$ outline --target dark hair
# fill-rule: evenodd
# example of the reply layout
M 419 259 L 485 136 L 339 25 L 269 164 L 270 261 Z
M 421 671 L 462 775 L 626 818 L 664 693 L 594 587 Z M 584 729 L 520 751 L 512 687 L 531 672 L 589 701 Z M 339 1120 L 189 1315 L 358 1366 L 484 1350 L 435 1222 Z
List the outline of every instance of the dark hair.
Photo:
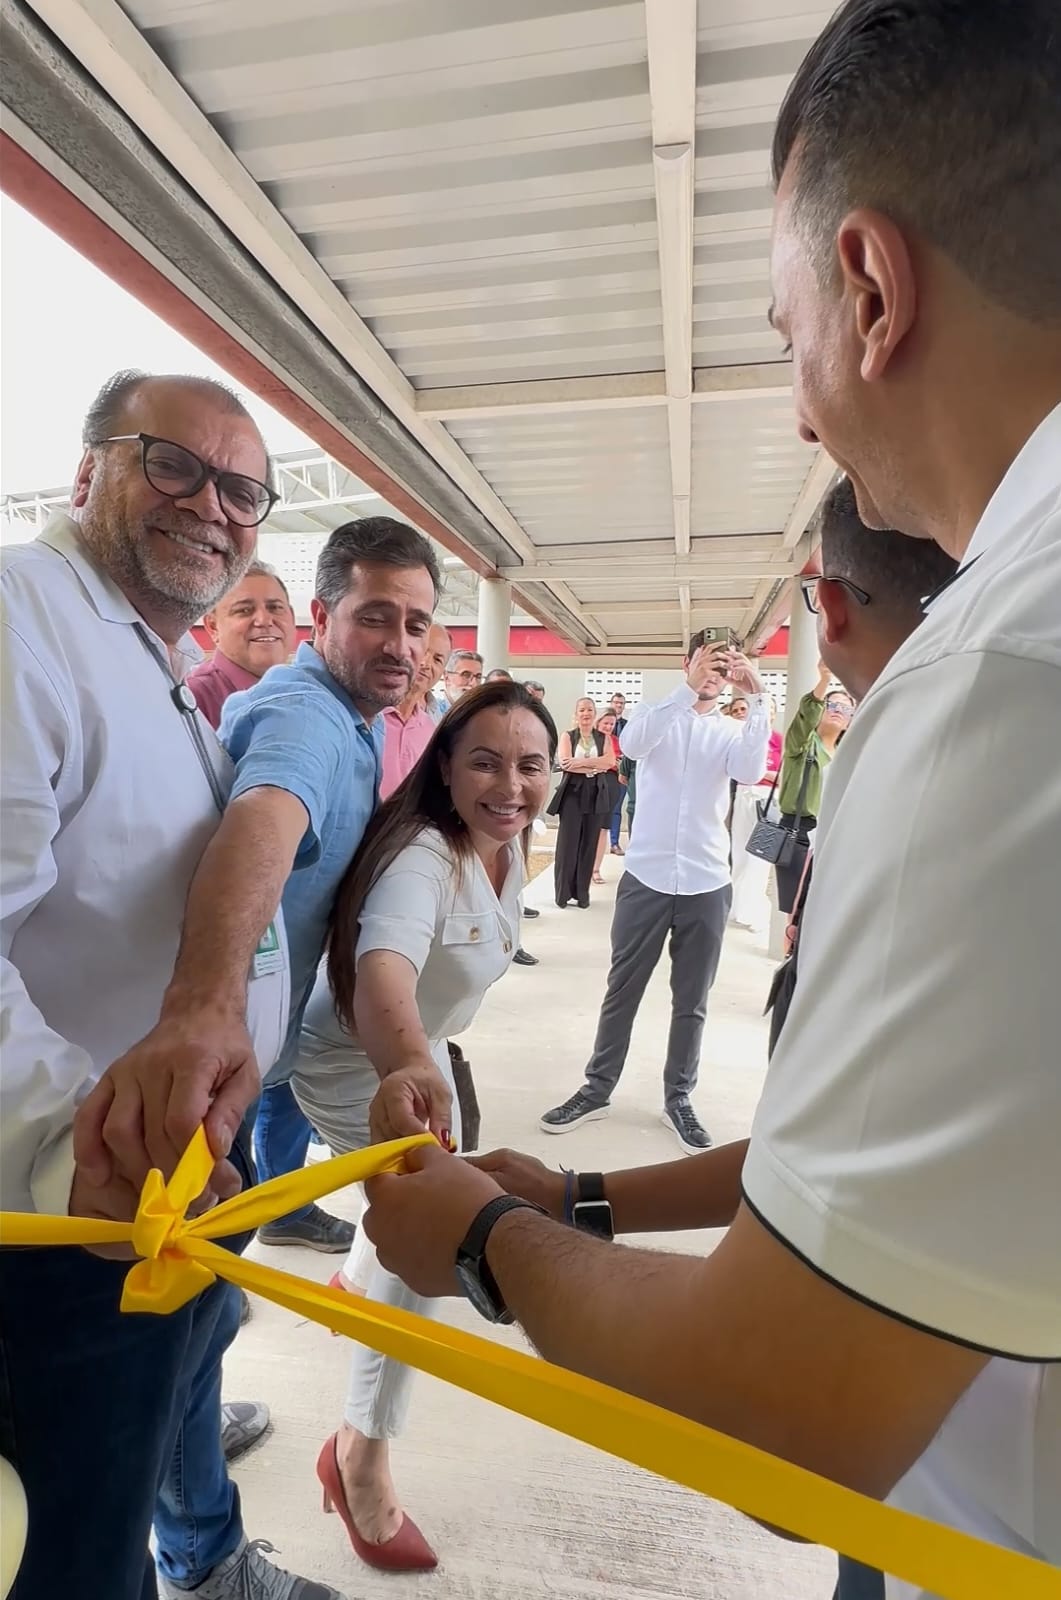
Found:
M 1061 320 L 1061 21 L 1055 0 L 847 0 L 814 43 L 788 89 L 776 125 L 772 155 L 775 185 L 796 151 L 795 201 L 822 279 L 832 275 L 836 227 L 851 208 L 864 205 L 882 211 L 947 254 L 987 296 L 1034 323 Z
M 512 674 L 507 669 L 498 667 L 490 670 L 486 677 L 486 682 L 503 681 L 513 681 Z
M 136 391 L 146 383 L 169 383 L 197 389 L 222 410 L 254 422 L 244 404 L 235 393 L 225 385 L 210 378 L 177 374 L 155 375 L 136 369 L 126 369 L 116 373 L 103 384 L 85 415 L 82 432 L 82 441 L 85 447 L 100 445 L 120 427 L 124 409 Z
M 475 716 L 486 710 L 529 711 L 540 721 L 546 732 L 550 769 L 555 758 L 559 738 L 551 714 L 521 684 L 502 679 L 469 691 L 443 716 L 422 757 L 409 775 L 377 810 L 338 889 L 330 920 L 328 940 L 328 974 L 340 1022 L 353 1032 L 353 1007 L 356 973 L 356 946 L 360 917 L 367 895 L 384 872 L 424 829 L 435 828 L 452 848 L 460 865 L 469 858 L 474 847 L 463 822 L 453 808 L 450 792 L 442 777 L 442 757 L 450 759 L 460 736 Z M 529 854 L 531 829 L 528 825 L 522 840 L 525 859 Z
M 441 590 L 441 575 L 437 557 L 431 543 L 412 526 L 388 517 L 372 517 L 353 520 L 338 527 L 330 535 L 318 558 L 315 581 L 315 596 L 329 612 L 338 606 L 349 590 L 352 568 L 358 564 L 392 566 L 400 568 L 425 568 L 431 578 L 437 600 Z
M 882 531 L 869 528 L 860 519 L 851 480 L 842 477 L 826 498 L 820 518 L 822 574 L 845 579 L 870 594 L 872 608 L 905 625 L 918 622 L 922 614 L 921 601 L 956 572 L 958 562 L 930 540 L 910 537 L 893 530 Z

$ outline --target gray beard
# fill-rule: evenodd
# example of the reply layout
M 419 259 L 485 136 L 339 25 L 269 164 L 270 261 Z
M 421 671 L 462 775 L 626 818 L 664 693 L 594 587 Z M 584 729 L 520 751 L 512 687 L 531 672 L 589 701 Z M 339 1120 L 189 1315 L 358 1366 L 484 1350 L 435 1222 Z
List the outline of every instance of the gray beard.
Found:
M 138 610 L 142 606 L 155 615 L 164 614 L 185 632 L 216 605 L 243 577 L 253 558 L 253 550 L 244 557 L 232 551 L 227 554 L 225 572 L 217 579 L 207 583 L 193 565 L 195 557 L 190 554 L 187 564 L 178 559 L 165 563 L 156 559 L 143 542 L 123 521 L 117 526 L 95 527 L 83 518 L 81 525 L 86 540 L 101 559 L 109 574 Z M 181 547 L 174 544 L 174 551 L 180 552 Z

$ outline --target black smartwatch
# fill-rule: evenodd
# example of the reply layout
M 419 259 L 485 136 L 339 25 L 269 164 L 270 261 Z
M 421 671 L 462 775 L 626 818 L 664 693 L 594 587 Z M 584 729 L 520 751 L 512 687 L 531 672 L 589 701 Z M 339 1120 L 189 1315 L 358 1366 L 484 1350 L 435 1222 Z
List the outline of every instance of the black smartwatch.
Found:
M 508 1309 L 486 1258 L 486 1247 L 492 1229 L 501 1216 L 513 1209 L 530 1209 L 547 1216 L 543 1208 L 516 1196 L 501 1195 L 486 1204 L 477 1215 L 457 1251 L 455 1270 L 462 1291 L 479 1313 L 489 1322 L 502 1325 L 511 1324 L 515 1319 Z
M 605 1197 L 603 1175 L 598 1173 L 583 1174 L 579 1172 L 576 1176 L 576 1196 L 572 1209 L 572 1222 L 576 1228 L 610 1241 L 614 1239 L 614 1223 L 611 1205 Z

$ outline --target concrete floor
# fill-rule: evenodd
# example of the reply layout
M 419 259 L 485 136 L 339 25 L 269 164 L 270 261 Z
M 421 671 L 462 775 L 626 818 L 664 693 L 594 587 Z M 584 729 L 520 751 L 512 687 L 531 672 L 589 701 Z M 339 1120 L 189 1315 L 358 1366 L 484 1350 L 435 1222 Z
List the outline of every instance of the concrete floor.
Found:
M 421 1600 L 647 1600 L 829 1600 L 836 1559 L 825 1551 L 782 1542 L 733 1512 L 430 1379 L 419 1377 L 407 1434 L 393 1449 L 394 1474 L 405 1503 L 443 1558 L 435 1574 L 394 1577 L 371 1572 L 352 1554 L 337 1516 L 323 1517 L 313 1468 L 321 1441 L 336 1427 L 346 1384 L 345 1342 L 258 1300 L 226 1363 L 226 1396 L 267 1401 L 275 1427 L 236 1467 L 248 1535 L 275 1543 L 285 1567 L 329 1582 L 353 1600 L 414 1596 Z M 621 862 L 610 857 L 590 911 L 558 911 L 551 903 L 551 873 L 544 873 L 527 892 L 543 916 L 525 927 L 525 942 L 542 963 L 535 969 L 514 968 L 490 995 L 464 1043 L 474 1067 L 483 1114 L 482 1149 L 510 1144 L 556 1163 L 598 1170 L 673 1159 L 678 1146 L 659 1122 L 661 1050 L 669 1015 L 666 962 L 661 964 L 639 1015 L 628 1065 L 610 1117 L 557 1140 L 538 1131 L 537 1117 L 577 1088 L 592 1040 L 607 970 L 611 909 Z M 717 1143 L 744 1135 L 749 1127 L 765 1069 L 766 1033 L 761 1011 L 771 967 L 750 934 L 730 931 L 711 1002 L 697 1103 Z M 304 1251 L 252 1248 L 251 1253 L 287 1270 L 324 1280 L 339 1262 Z M 645 1241 L 696 1252 L 710 1249 L 716 1235 L 702 1232 Z M 482 1335 L 487 1325 L 456 1299 L 447 1303 L 446 1317 Z M 349 1191 L 326 1202 L 344 1215 L 357 1215 L 357 1196 Z

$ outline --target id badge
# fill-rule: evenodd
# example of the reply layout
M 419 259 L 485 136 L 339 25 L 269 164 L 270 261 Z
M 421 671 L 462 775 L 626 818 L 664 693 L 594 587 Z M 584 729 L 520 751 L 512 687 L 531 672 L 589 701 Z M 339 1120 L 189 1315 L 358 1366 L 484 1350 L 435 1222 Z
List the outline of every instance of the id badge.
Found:
M 271 921 L 263 933 L 254 954 L 252 966 L 252 974 L 255 979 L 282 971 L 284 966 L 284 957 L 277 931 L 275 921 Z

